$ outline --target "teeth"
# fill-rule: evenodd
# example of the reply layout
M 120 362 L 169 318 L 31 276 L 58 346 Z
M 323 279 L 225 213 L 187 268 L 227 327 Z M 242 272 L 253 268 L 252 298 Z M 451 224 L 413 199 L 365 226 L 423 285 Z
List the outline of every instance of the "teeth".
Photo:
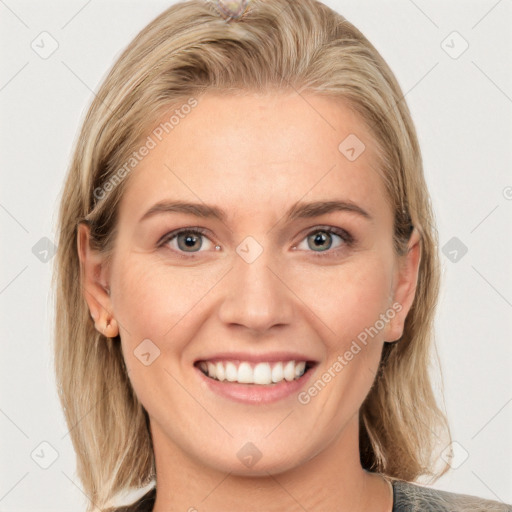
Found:
M 213 377 L 216 377 L 216 367 L 213 363 L 209 362 L 207 364 L 208 374 Z
M 306 363 L 307 362 L 303 361 L 295 364 L 295 377 L 298 377 L 302 376 L 305 372 Z
M 226 378 L 229 382 L 233 382 L 237 380 L 238 376 L 238 371 L 236 367 L 233 363 L 229 362 L 226 365 L 225 369 L 226 367 L 225 375 L 226 373 Z M 213 378 L 216 376 L 212 376 Z
M 224 381 L 226 377 L 225 372 L 224 366 L 220 362 L 216 364 L 216 378 L 220 381 Z
M 283 365 L 279 361 L 272 369 L 271 375 L 272 381 L 272 382 L 276 383 L 282 381 L 284 377 L 283 369 Z
M 238 371 L 238 377 L 236 380 L 241 383 L 249 383 L 247 384 L 253 383 L 253 371 L 249 363 L 245 362 L 241 362 L 239 366 Z
M 267 385 L 272 383 L 272 373 L 270 365 L 267 363 L 258 363 L 255 367 L 253 371 L 253 384 Z
M 272 363 L 262 362 L 255 365 L 246 361 L 238 362 L 201 362 L 199 366 L 203 373 L 216 380 L 249 384 L 267 385 L 280 382 L 284 380 L 291 381 L 301 377 L 305 373 L 306 367 L 306 361 L 297 362 L 293 361 Z
M 283 371 L 284 373 L 284 377 L 287 381 L 291 381 L 294 380 L 295 376 L 295 366 L 294 361 L 289 361 L 285 366 Z

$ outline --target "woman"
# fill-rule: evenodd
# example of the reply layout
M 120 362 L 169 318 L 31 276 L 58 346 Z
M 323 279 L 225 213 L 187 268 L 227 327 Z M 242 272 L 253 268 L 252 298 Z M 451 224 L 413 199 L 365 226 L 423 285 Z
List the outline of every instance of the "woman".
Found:
M 65 185 L 60 212 L 57 269 L 56 373 L 62 402 L 77 455 L 78 473 L 91 503 L 89 510 L 162 511 L 177 510 L 320 511 L 511 510 L 503 503 L 425 488 L 415 483 L 421 476 L 440 477 L 450 466 L 440 454 L 451 442 L 447 420 L 436 404 L 428 371 L 439 280 L 437 237 L 414 126 L 396 78 L 377 51 L 353 25 L 319 2 L 278 0 L 231 3 L 193 0 L 171 6 L 137 36 L 112 68 L 87 114 Z M 116 494 L 156 481 L 156 487 L 131 506 L 115 509 Z

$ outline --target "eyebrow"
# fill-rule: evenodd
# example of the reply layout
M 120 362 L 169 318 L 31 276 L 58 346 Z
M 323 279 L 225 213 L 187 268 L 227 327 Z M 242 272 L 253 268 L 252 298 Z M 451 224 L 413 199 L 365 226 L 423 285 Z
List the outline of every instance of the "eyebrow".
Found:
M 287 212 L 285 215 L 286 222 L 290 222 L 297 219 L 312 218 L 337 211 L 343 211 L 355 213 L 369 221 L 373 221 L 373 217 L 365 210 L 354 202 L 346 200 L 329 200 L 331 201 L 299 202 L 295 203 Z M 226 223 L 227 216 L 226 212 L 219 207 L 202 203 L 192 203 L 180 201 L 161 201 L 153 206 L 140 218 L 139 223 L 157 214 L 170 213 L 181 213 L 193 215 L 202 218 L 214 218 Z

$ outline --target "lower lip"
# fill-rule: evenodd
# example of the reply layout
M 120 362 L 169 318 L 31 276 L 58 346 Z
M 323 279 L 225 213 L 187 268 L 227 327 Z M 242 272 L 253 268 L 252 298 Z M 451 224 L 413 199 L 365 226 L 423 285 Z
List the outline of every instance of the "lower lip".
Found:
M 219 395 L 240 403 L 250 404 L 273 403 L 288 397 L 298 392 L 306 384 L 314 370 L 313 366 L 299 378 L 292 381 L 288 381 L 284 380 L 278 383 L 269 385 L 243 384 L 226 381 L 219 381 L 206 376 L 199 368 L 195 367 L 200 377 L 213 392 Z

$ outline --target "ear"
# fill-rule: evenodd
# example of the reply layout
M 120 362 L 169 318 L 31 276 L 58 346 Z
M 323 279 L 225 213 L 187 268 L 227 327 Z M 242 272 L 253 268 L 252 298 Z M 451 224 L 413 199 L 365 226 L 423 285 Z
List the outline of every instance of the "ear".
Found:
M 80 262 L 80 266 L 82 283 L 82 290 L 85 299 L 88 305 L 91 316 L 94 320 L 96 329 L 106 337 L 116 337 L 119 333 L 117 324 L 111 313 L 112 307 L 108 282 L 108 270 L 104 256 L 98 251 L 91 248 L 90 239 L 90 227 L 85 223 L 80 222 L 78 226 L 77 235 L 77 250 Z
M 415 296 L 421 258 L 421 236 L 415 226 L 409 240 L 407 253 L 398 259 L 395 268 L 392 286 L 390 291 L 391 307 L 396 313 L 394 317 L 389 321 L 387 334 L 385 340 L 389 342 L 398 341 L 402 336 L 406 317 L 412 305 Z

